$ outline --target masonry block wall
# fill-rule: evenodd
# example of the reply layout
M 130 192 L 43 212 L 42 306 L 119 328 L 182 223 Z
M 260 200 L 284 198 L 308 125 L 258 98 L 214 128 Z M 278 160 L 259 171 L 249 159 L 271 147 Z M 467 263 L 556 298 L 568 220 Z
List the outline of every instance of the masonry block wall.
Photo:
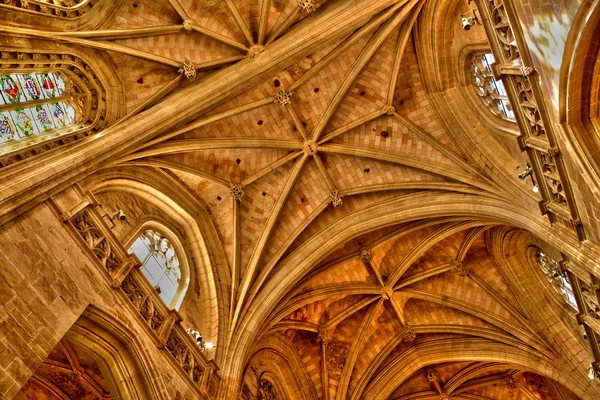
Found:
M 102 271 L 87 257 L 59 217 L 60 209 L 69 209 L 80 201 L 74 190 L 68 190 L 55 198 L 58 209 L 50 201 L 43 203 L 10 222 L 0 227 L 0 316 L 0 397 L 10 399 L 17 393 L 60 340 L 69 330 L 88 306 L 93 305 L 111 314 L 130 329 L 143 345 L 140 351 L 145 352 L 152 361 L 148 368 L 155 370 L 164 392 L 156 394 L 158 398 L 175 398 L 178 392 L 191 399 L 197 397 L 169 362 L 166 353 L 159 351 L 137 319 L 126 307 L 125 300 L 116 290 L 110 287 Z

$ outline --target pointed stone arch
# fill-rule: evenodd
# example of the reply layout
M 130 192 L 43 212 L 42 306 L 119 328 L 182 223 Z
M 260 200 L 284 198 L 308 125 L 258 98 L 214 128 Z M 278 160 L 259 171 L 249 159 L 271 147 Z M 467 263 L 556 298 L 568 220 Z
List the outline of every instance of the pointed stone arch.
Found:
M 20 398 L 28 398 L 40 391 L 53 393 L 56 398 L 67 398 L 83 391 L 95 393 L 97 398 L 142 400 L 149 399 L 167 399 L 165 386 L 159 371 L 155 366 L 151 356 L 135 334 L 126 326 L 112 315 L 97 307 L 90 305 L 65 335 L 58 345 L 59 351 L 53 351 L 54 358 L 46 362 L 37 370 L 24 387 Z M 79 362 L 83 354 L 85 362 Z M 56 358 L 57 353 L 61 356 Z
M 49 28 L 55 30 L 86 30 L 107 26 L 116 15 L 116 11 L 123 5 L 124 0 L 57 0 L 51 2 L 38 0 L 5 0 L 0 5 L 0 11 L 6 15 L 5 20 L 14 25 Z
M 84 138 L 99 132 L 117 119 L 124 113 L 123 96 L 121 85 L 112 62 L 99 51 L 62 45 L 35 40 L 28 41 L 27 47 L 21 42 L 16 43 L 0 38 L 0 74 L 3 78 L 15 80 L 19 77 L 35 77 L 30 80 L 36 84 L 39 99 L 28 99 L 22 92 L 20 97 L 28 101 L 12 103 L 6 98 L 0 102 L 0 125 L 7 118 L 4 128 L 9 127 L 15 134 L 15 139 L 0 142 L 0 168 L 4 167 L 65 145 L 71 144 Z M 48 107 L 45 111 L 51 115 L 53 104 L 69 104 L 77 112 L 71 124 L 63 126 L 58 123 L 45 124 L 43 129 L 38 121 L 33 123 L 40 125 L 38 133 L 17 135 L 16 121 L 9 122 L 17 117 L 10 113 L 19 112 L 17 108 Z M 44 92 L 42 77 L 60 76 L 66 82 L 66 90 L 61 94 Z M 33 117 L 39 119 L 39 114 L 34 113 Z M 55 86 L 54 81 L 50 81 L 50 85 Z M 4 132 L 1 136 L 6 139 Z
M 225 339 L 227 312 L 229 297 L 228 289 L 229 275 L 227 260 L 205 206 L 197 199 L 192 197 L 174 181 L 154 169 L 146 168 L 132 168 L 119 171 L 111 170 L 104 170 L 85 179 L 83 186 L 95 194 L 110 192 L 126 193 L 143 198 L 151 204 L 155 205 L 159 210 L 178 224 L 178 229 L 155 215 L 150 218 L 179 233 L 185 241 L 185 253 L 189 255 L 188 259 L 190 275 L 190 282 L 196 281 L 200 287 L 198 296 L 202 317 L 193 328 L 200 331 L 205 339 L 216 344 L 216 357 L 218 361 L 223 354 L 221 345 Z M 181 308 L 183 315 L 193 296 L 186 296 L 182 299 Z M 149 221 L 141 220 L 138 227 Z M 130 239 L 135 234 L 129 233 Z

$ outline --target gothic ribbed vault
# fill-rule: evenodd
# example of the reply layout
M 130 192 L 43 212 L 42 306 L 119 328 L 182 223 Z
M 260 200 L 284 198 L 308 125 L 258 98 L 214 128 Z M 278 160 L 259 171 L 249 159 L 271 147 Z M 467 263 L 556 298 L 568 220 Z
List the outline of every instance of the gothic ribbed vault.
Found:
M 111 18 L 92 18 L 78 30 L 63 30 L 59 22 L 38 26 L 16 13 L 10 25 L 0 26 L 0 50 L 9 66 L 38 52 L 74 49 L 66 62 L 90 64 L 111 93 L 105 116 L 107 127 L 21 162 L 33 154 L 11 154 L 4 158 L 3 218 L 10 218 L 39 204 L 37 193 L 54 193 L 75 182 L 94 195 L 105 211 L 122 209 L 128 217 L 112 231 L 124 246 L 149 222 L 159 224 L 180 238 L 190 267 L 191 285 L 179 313 L 217 345 L 206 354 L 222 369 L 221 398 L 268 396 L 293 399 L 594 399 L 599 393 L 598 385 L 585 377 L 589 361 L 572 311 L 547 284 L 534 259 L 539 248 L 559 259 L 561 251 L 576 260 L 595 256 L 594 249 L 581 251 L 573 225 L 552 224 L 539 211 L 540 195 L 532 193 L 529 182 L 515 179 L 527 160 L 518 147 L 518 126 L 486 113 L 469 82 L 471 54 L 489 50 L 484 28 L 476 26 L 467 34 L 456 21 L 472 7 L 462 0 L 336 0 L 305 1 L 277 0 L 125 0 L 114 4 Z M 38 160 L 43 167 L 26 169 Z

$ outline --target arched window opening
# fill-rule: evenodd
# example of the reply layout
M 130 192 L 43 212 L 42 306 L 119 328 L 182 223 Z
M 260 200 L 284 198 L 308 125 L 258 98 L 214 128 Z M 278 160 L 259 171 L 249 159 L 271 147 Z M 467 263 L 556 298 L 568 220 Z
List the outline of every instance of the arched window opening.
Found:
M 4 166 L 99 131 L 104 126 L 106 110 L 105 91 L 89 65 L 77 57 L 69 54 L 44 53 L 38 52 L 26 53 L 0 49 L 0 166 Z
M 135 254 L 142 264 L 141 270 L 143 274 L 154 288 L 166 305 L 171 305 L 178 290 L 181 278 L 181 271 L 178 257 L 170 241 L 158 232 L 151 230 L 146 230 L 139 236 L 129 249 L 129 253 Z
M 38 13 L 61 18 L 70 19 L 79 18 L 92 9 L 94 5 L 94 1 L 90 0 L 4 0 L 0 8 L 2 7 L 11 8 L 34 13 Z
M 16 73 L 0 75 L 0 85 L 2 89 L 0 100 L 0 146 L 9 145 L 13 142 L 32 136 L 48 135 L 61 130 L 71 128 L 82 121 L 86 106 L 89 101 L 89 94 L 83 92 L 73 80 L 68 78 L 65 74 L 55 70 L 43 73 Z
M 572 287 L 566 275 L 562 271 L 557 261 L 547 256 L 547 254 L 539 250 L 536 254 L 536 259 L 539 266 L 548 281 L 557 292 L 562 295 L 570 306 L 577 311 L 579 311 L 576 302 Z
M 494 61 L 494 56 L 490 53 L 478 53 L 473 56 L 471 69 L 472 75 L 472 82 L 478 95 L 493 115 L 511 122 L 516 122 L 513 109 L 509 101 L 506 90 L 502 81 L 494 79 L 491 66 Z

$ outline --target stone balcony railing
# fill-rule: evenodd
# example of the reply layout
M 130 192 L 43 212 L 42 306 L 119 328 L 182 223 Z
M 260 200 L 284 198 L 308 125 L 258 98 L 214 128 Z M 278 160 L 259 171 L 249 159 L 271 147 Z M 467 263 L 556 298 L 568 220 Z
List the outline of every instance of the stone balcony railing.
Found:
M 567 278 L 573 290 L 573 294 L 578 308 L 577 321 L 584 328 L 587 340 L 591 348 L 594 360 L 592 366 L 597 376 L 600 377 L 600 280 L 593 275 L 576 268 L 563 255 L 563 261 L 560 262 L 560 270 Z
M 558 143 L 558 138 L 544 102 L 544 96 L 538 76 L 532 65 L 532 60 L 525 40 L 521 31 L 516 14 L 510 0 L 475 0 L 496 62 L 491 66 L 495 79 L 502 79 L 515 114 L 516 120 L 520 130 L 519 145 L 528 154 L 542 199 L 540 206 L 542 213 L 548 215 L 551 222 L 561 222 L 576 231 L 580 241 L 585 240 L 585 235 L 573 193 Z
M 96 208 L 96 202 L 91 194 L 88 194 L 83 202 L 73 209 L 63 214 L 63 218 L 80 240 L 84 249 L 104 273 L 111 287 L 118 292 L 150 336 L 158 348 L 168 354 L 168 358 L 178 372 L 185 379 L 200 398 L 208 398 L 208 394 L 219 385 L 218 368 L 214 362 L 207 360 L 197 344 L 181 325 L 181 318 L 177 310 L 169 310 L 139 269 L 141 264 L 135 255 L 129 254 L 114 235 Z

